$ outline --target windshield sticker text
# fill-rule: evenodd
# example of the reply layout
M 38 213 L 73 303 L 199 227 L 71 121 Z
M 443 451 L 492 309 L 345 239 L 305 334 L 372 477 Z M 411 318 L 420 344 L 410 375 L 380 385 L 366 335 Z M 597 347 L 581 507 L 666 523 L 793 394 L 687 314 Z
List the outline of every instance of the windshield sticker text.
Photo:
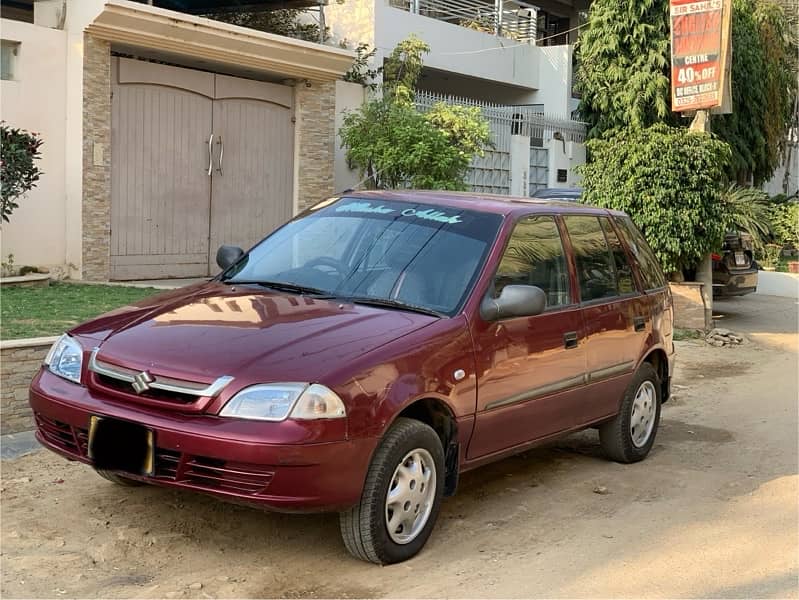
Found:
M 421 211 L 418 211 L 414 209 L 407 209 L 402 212 L 402 216 L 414 216 L 421 219 L 434 221 L 444 223 L 454 224 L 462 222 L 459 215 L 453 215 L 449 216 L 442 212 L 429 209 Z
M 336 212 L 350 212 L 365 213 L 384 214 L 388 214 L 396 212 L 395 210 L 387 208 L 381 205 L 379 206 L 374 206 L 370 203 L 366 202 L 359 202 L 344 205 L 336 208 Z
M 409 208 L 402 211 L 401 215 L 407 217 L 414 217 L 425 220 L 450 224 L 455 224 L 463 222 L 460 215 L 447 215 L 440 211 L 432 209 L 417 210 L 413 208 Z M 397 210 L 385 207 L 384 205 L 374 205 L 369 202 L 355 202 L 336 207 L 335 212 L 376 214 L 389 214 L 396 213 Z

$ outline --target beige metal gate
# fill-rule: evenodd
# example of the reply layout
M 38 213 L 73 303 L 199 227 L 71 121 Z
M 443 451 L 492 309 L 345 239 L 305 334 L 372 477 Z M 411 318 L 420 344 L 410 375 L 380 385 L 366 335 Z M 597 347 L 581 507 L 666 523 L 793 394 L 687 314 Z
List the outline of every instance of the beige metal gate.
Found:
M 293 156 L 292 89 L 285 86 L 116 57 L 112 65 L 111 278 L 116 280 L 204 276 L 216 271 L 214 258 L 217 247 L 224 242 L 247 248 L 290 217 L 292 212 Z

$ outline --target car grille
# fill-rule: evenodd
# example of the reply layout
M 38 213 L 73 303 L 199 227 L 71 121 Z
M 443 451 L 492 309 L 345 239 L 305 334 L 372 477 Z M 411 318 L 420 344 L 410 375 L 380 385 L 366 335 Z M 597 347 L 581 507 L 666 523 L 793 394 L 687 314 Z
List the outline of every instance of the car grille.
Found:
M 165 391 L 156 389 L 151 389 L 139 394 L 133 394 L 130 383 L 104 375 L 94 374 L 95 382 L 104 388 L 125 394 L 134 398 L 144 398 L 158 401 L 185 405 L 194 403 L 198 400 L 197 396 L 182 393 Z
M 88 431 L 84 429 L 73 427 L 57 420 L 46 417 L 37 412 L 34 416 L 39 430 L 43 438 L 50 443 L 71 454 L 82 456 L 86 456 L 88 452 Z
M 234 379 L 230 376 L 222 376 L 210 383 L 177 379 L 157 373 L 151 373 L 147 370 L 141 371 L 108 362 L 98 357 L 99 348 L 95 348 L 91 353 L 88 368 L 91 374 L 88 381 L 89 386 L 109 394 L 114 397 L 168 409 L 173 409 L 189 412 L 201 412 L 210 400 L 215 397 Z
M 187 484 L 212 491 L 221 491 L 241 494 L 256 495 L 264 492 L 271 482 L 274 472 L 263 466 L 244 463 L 227 462 L 223 460 L 180 453 L 175 451 L 157 448 L 155 459 L 155 478 Z
M 265 493 L 275 473 L 268 467 L 246 463 L 228 462 L 223 460 L 189 454 L 162 448 L 155 448 L 155 479 L 178 483 L 183 483 L 209 491 L 217 491 L 248 495 L 256 495 Z M 40 433 L 44 440 L 69 454 L 81 457 L 88 457 L 88 431 L 45 416 L 35 412 L 35 419 Z

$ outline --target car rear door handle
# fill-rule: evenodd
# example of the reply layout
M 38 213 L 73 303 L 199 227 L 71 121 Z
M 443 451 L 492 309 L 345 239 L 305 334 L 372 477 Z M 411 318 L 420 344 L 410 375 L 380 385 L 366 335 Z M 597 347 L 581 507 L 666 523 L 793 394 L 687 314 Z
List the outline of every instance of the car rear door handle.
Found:
M 576 348 L 578 345 L 578 339 L 577 332 L 568 332 L 564 334 L 564 348 L 569 349 Z
M 636 316 L 633 321 L 634 323 L 634 330 L 637 332 L 643 331 L 646 327 L 646 323 L 647 319 L 642 316 Z

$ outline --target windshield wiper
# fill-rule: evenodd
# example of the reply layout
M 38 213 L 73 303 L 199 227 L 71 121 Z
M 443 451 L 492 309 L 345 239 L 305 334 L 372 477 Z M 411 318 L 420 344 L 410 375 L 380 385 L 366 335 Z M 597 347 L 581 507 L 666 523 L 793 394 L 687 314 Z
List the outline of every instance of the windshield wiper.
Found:
M 442 318 L 445 314 L 435 310 L 395 300 L 370 297 L 350 297 L 348 296 L 343 298 L 343 301 L 359 304 L 399 309 Z
M 232 285 L 256 285 L 278 291 L 282 291 L 304 295 L 311 295 L 317 298 L 335 298 L 330 292 L 316 288 L 289 283 L 264 280 L 234 280 L 228 279 L 223 282 Z

